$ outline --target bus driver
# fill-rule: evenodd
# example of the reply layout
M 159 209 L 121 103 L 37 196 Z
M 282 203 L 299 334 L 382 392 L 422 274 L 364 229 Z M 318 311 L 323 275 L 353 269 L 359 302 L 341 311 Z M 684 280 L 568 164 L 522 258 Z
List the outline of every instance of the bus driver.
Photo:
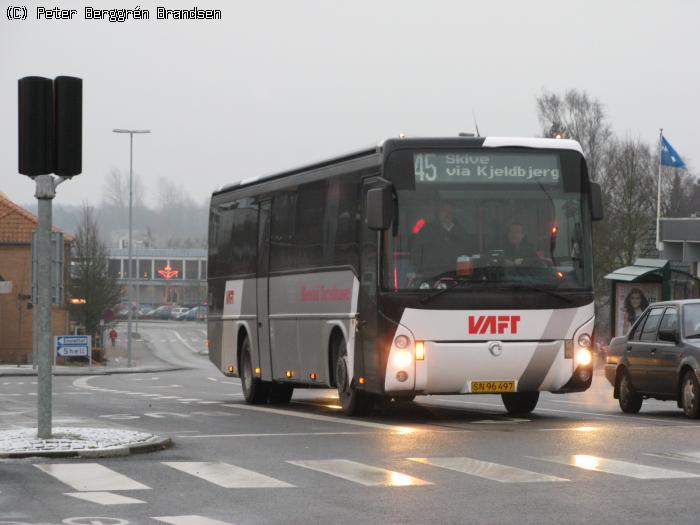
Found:
M 503 252 L 503 256 L 507 264 L 517 266 L 522 265 L 524 261 L 539 258 L 534 248 L 526 239 L 526 235 L 524 225 L 520 222 L 514 221 L 509 224 L 505 246 Z

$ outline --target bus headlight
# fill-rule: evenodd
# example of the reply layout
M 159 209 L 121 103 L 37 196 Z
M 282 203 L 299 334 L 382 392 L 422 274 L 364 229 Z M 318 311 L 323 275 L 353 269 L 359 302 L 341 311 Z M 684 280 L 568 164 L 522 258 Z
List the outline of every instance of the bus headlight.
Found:
M 401 369 L 406 368 L 411 365 L 412 361 L 412 356 L 410 351 L 404 349 L 402 350 L 396 350 L 393 354 L 393 361 L 396 368 Z
M 583 366 L 587 366 L 591 364 L 592 360 L 592 356 L 591 351 L 587 348 L 580 348 L 577 352 L 576 356 L 576 360 L 579 365 Z
M 582 333 L 578 338 L 578 345 L 585 348 L 591 348 L 592 344 L 592 340 L 590 335 L 586 333 Z
M 400 335 L 395 338 L 394 343 L 395 346 L 400 349 L 405 349 L 409 347 L 411 342 L 410 340 L 407 336 L 403 335 Z

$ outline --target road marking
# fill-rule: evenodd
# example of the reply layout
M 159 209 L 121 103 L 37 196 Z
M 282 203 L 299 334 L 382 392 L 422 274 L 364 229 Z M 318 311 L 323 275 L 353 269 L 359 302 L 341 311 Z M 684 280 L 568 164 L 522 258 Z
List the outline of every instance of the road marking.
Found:
M 551 482 L 570 481 L 567 479 L 534 472 L 501 464 L 478 460 L 466 457 L 441 457 L 437 458 L 407 458 L 409 460 L 446 469 L 464 473 L 498 482 Z
M 294 486 L 268 476 L 226 463 L 208 462 L 161 462 L 165 465 L 200 478 L 225 488 L 285 488 Z
M 346 435 L 359 435 L 380 434 L 380 432 L 366 431 L 356 431 L 352 432 L 348 431 L 349 432 L 307 432 L 285 433 L 255 433 L 204 435 L 191 436 L 183 435 L 178 435 L 177 438 L 219 438 L 242 437 L 274 437 L 297 436 L 323 436 Z
M 325 460 L 287 461 L 288 463 L 327 474 L 366 486 L 389 486 L 393 487 L 402 486 L 415 486 L 434 485 L 427 481 L 401 473 L 371 466 L 356 462 L 344 459 L 331 459 Z
M 667 459 L 671 459 L 688 462 L 695 463 L 700 463 L 700 452 L 689 452 L 687 453 L 651 453 L 643 454 L 648 456 L 657 457 Z
M 150 490 L 150 488 L 122 474 L 96 463 L 68 464 L 34 464 L 34 466 L 79 491 L 84 492 L 130 490 Z
M 202 401 L 201 399 L 197 398 L 181 398 L 178 402 L 185 403 L 198 402 Z
M 112 505 L 135 504 L 147 503 L 145 501 L 109 492 L 79 492 L 75 493 L 65 493 L 65 495 L 95 503 L 102 505 Z
M 268 413 L 321 421 L 373 428 L 377 428 L 402 434 L 413 433 L 415 429 L 408 427 L 390 425 L 366 421 L 340 418 L 336 417 L 300 412 L 249 405 L 239 404 L 225 404 L 221 406 L 237 409 L 264 412 Z
M 564 456 L 557 456 L 534 458 L 555 463 L 572 466 L 586 470 L 601 472 L 640 479 L 662 479 L 695 478 L 700 477 L 699 475 L 690 473 L 660 468 L 610 459 L 587 455 L 568 455 Z
M 609 414 L 597 412 L 570 410 L 547 408 L 539 406 L 535 410 L 535 412 L 550 412 L 568 414 L 572 414 L 592 416 L 600 418 L 608 418 L 623 419 L 629 421 L 633 419 L 629 416 L 617 414 Z M 419 404 L 434 406 L 439 406 L 439 402 L 455 403 L 471 405 L 478 405 L 496 407 L 503 407 L 498 403 L 492 403 L 473 401 L 456 400 L 440 398 L 440 399 L 428 402 L 419 401 Z M 651 417 L 640 415 L 634 419 L 643 420 L 656 421 L 670 423 L 680 423 L 675 420 Z
M 223 404 L 223 402 L 219 401 L 199 401 L 198 404 L 206 405 Z
M 182 516 L 171 516 L 153 517 L 152 519 L 164 522 L 173 525 L 233 525 L 230 523 L 195 515 L 184 515 Z
M 188 343 L 186 342 L 184 338 L 181 337 L 178 332 L 174 332 L 174 334 L 181 343 L 193 352 L 193 353 L 197 354 L 201 353 L 199 352 L 201 351 L 193 347 Z

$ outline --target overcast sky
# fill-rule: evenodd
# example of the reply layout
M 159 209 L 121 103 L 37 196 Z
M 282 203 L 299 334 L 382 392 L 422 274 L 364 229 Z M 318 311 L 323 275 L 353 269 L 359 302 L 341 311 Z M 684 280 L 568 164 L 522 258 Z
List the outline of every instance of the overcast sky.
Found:
M 78 9 L 75 20 L 37 21 L 32 10 L 28 21 L 7 21 L 6 8 L 20 0 L 4 0 L 0 19 L 0 190 L 21 204 L 33 201 L 34 183 L 17 172 L 17 79 L 29 75 L 47 76 L 70 75 L 84 78 L 83 174 L 60 186 L 55 204 L 100 203 L 105 176 L 113 168 L 128 170 L 128 136 L 112 134 L 112 128 L 149 128 L 153 134 L 135 137 L 134 164 L 152 202 L 160 176 L 181 183 L 197 201 L 203 202 L 212 191 L 223 184 L 292 167 L 366 146 L 403 131 L 410 135 L 450 135 L 473 130 L 472 108 L 476 113 L 482 135 L 533 136 L 539 132 L 534 99 L 544 90 L 583 89 L 604 103 L 616 133 L 654 143 L 660 128 L 685 160 L 700 168 L 700 29 L 700 3 L 694 0 L 482 1 L 409 1 L 355 0 L 351 2 L 282 0 L 261 2 L 201 0 L 197 7 L 222 9 L 222 21 L 156 21 L 156 3 L 103 1 L 93 3 L 57 0 L 43 5 Z M 119 23 L 83 19 L 84 6 L 106 8 L 150 8 L 151 20 Z M 196 2 L 160 1 L 169 8 L 191 8 Z

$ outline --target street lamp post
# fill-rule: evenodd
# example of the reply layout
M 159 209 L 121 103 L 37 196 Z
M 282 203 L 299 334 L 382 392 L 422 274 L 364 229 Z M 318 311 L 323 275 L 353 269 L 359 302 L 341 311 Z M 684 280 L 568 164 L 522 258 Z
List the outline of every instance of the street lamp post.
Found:
M 132 307 L 132 287 L 133 273 L 132 246 L 132 229 L 133 201 L 132 195 L 133 163 L 133 134 L 141 134 L 150 133 L 150 130 L 142 130 L 112 129 L 116 133 L 128 133 L 130 136 L 130 160 L 129 183 L 129 211 L 128 244 L 128 262 L 127 285 L 128 318 L 127 329 L 127 351 L 128 367 L 132 367 L 132 320 L 133 316 Z M 138 268 L 137 270 L 137 278 L 138 276 Z

